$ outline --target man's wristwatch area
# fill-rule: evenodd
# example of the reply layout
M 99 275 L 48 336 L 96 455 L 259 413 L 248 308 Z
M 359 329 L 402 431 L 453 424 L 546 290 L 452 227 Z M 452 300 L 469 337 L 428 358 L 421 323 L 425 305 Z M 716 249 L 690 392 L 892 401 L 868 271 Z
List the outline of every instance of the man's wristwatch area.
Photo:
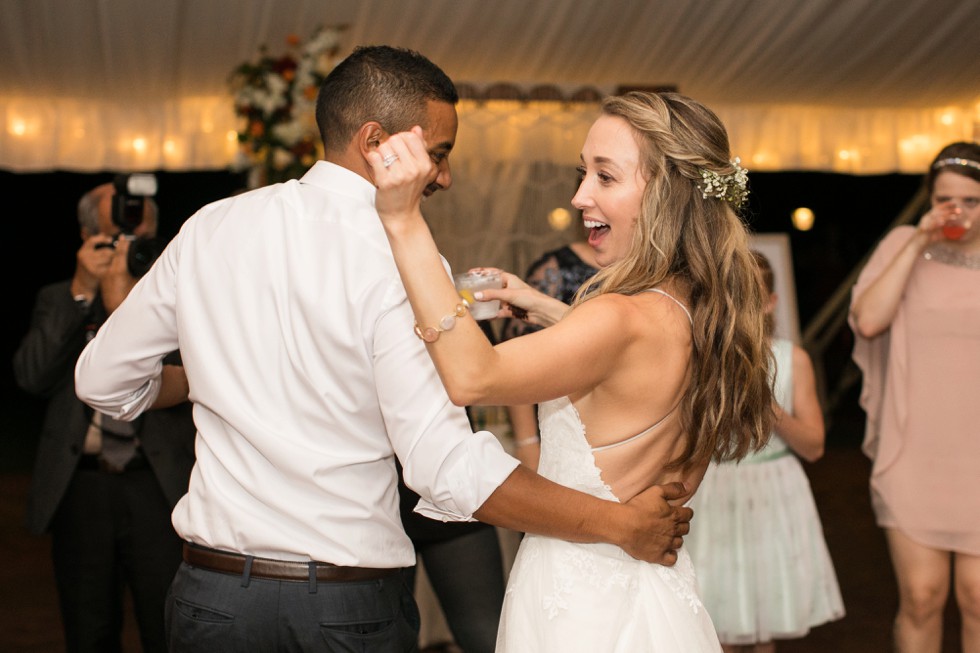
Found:
M 83 294 L 77 294 L 73 295 L 73 299 L 77 306 L 83 310 L 87 311 L 91 306 L 93 300 L 88 298 Z

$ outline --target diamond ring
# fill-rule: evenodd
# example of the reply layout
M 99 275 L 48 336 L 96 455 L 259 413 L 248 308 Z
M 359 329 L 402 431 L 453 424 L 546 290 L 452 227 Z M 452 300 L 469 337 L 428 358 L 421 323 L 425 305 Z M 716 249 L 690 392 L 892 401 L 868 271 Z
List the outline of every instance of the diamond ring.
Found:
M 389 167 L 400 158 L 397 154 L 392 153 L 384 157 L 382 162 L 385 168 Z

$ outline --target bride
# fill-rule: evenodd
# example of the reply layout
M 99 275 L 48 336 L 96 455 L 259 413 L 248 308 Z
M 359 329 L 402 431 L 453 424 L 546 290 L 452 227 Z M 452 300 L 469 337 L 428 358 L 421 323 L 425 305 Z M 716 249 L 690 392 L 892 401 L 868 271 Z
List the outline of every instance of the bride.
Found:
M 694 492 L 710 459 L 737 459 L 765 442 L 772 420 L 768 352 L 763 333 L 763 299 L 743 224 L 735 213 L 746 197 L 746 173 L 730 155 L 726 130 L 713 112 L 687 97 L 668 93 L 631 93 L 607 99 L 581 150 L 581 184 L 571 202 L 582 214 L 600 270 L 580 291 L 571 308 L 532 289 L 511 273 L 505 274 L 508 287 L 476 298 L 504 300 L 501 316 L 517 316 L 548 328 L 492 347 L 457 296 L 420 210 L 420 199 L 434 172 L 421 128 L 389 137 L 370 157 L 378 187 L 377 206 L 417 320 L 416 334 L 423 339 L 453 402 L 459 405 L 506 405 L 540 403 L 542 446 L 539 474 L 610 501 L 626 501 L 652 485 L 682 480 Z M 720 651 L 712 623 L 698 597 L 695 574 L 684 548 L 671 568 L 638 561 L 613 545 L 577 543 L 526 535 L 510 576 L 497 643 L 497 651 L 583 652 Z

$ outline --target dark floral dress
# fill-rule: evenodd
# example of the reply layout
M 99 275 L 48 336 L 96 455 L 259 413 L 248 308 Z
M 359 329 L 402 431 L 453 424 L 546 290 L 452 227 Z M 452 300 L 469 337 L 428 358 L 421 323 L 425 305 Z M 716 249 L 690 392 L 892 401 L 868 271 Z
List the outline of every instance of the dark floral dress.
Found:
M 591 278 L 598 271 L 577 256 L 571 247 L 566 245 L 556 250 L 546 252 L 529 266 L 525 279 L 529 285 L 550 296 L 570 304 L 579 287 Z M 507 340 L 542 328 L 516 319 L 508 319 L 502 329 L 502 340 Z

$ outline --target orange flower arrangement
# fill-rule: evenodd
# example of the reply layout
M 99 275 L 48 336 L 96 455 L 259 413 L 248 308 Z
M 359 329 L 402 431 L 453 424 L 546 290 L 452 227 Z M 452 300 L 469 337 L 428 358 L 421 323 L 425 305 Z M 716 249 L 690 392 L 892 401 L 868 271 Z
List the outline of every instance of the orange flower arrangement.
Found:
M 296 34 L 286 36 L 287 52 L 279 56 L 270 55 L 265 45 L 260 47 L 256 61 L 243 62 L 233 70 L 229 82 L 234 95 L 234 108 L 241 121 L 238 131 L 240 150 L 233 167 L 240 170 L 250 168 L 260 173 L 264 183 L 273 183 L 301 176 L 323 154 L 314 116 L 315 102 L 319 85 L 336 63 L 343 27 L 319 28 L 305 44 Z

